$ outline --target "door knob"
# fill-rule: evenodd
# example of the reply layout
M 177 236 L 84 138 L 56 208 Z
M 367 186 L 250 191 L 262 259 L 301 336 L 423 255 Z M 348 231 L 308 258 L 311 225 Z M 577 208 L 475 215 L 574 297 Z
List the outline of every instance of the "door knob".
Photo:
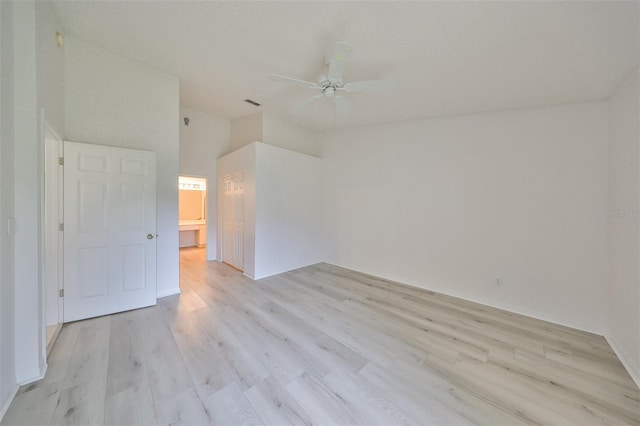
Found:
M 152 234 L 147 234 L 146 238 L 150 240 L 154 238 L 154 235 Z

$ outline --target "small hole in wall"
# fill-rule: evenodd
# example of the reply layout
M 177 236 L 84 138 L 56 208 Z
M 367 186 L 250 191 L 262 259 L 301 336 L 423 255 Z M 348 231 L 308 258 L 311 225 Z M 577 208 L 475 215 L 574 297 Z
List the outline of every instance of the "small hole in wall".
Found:
M 185 126 L 189 126 L 190 119 L 188 117 L 184 117 L 184 120 Z

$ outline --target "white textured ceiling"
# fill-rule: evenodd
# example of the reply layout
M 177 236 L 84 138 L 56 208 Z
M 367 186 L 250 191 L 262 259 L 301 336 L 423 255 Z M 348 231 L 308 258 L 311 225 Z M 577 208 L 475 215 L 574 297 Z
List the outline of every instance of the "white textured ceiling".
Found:
M 540 106 L 607 98 L 624 75 L 638 62 L 638 2 L 482 2 L 196 2 L 180 1 L 158 2 L 54 2 L 66 32 L 145 63 L 180 78 L 181 104 L 232 119 L 262 110 L 313 129 L 320 129 L 485 111 Z M 386 78 L 396 80 L 396 88 L 391 91 L 347 94 L 353 111 L 350 116 L 334 116 L 331 102 L 319 102 L 297 117 L 287 112 L 314 94 L 311 90 L 283 85 L 266 79 L 272 73 L 315 81 L 323 70 L 323 57 L 330 53 L 335 41 L 348 41 L 355 48 L 344 76 L 346 81 Z M 263 104 L 257 108 L 242 102 L 247 97 Z

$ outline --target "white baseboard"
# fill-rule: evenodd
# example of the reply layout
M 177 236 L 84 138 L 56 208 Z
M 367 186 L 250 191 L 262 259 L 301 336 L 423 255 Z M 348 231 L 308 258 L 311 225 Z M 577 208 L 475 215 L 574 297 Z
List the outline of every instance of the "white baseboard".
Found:
M 10 396 L 7 400 L 3 402 L 0 408 L 0 421 L 2 420 L 11 403 L 12 403 L 20 387 L 42 379 L 45 377 L 49 365 L 45 363 L 44 366 L 37 370 L 34 370 L 29 374 L 24 375 L 17 379 L 18 383 L 16 384 L 15 388 L 11 390 Z
M 632 358 L 625 353 L 621 348 L 621 347 L 616 344 L 614 339 L 609 336 L 605 335 L 605 338 L 633 380 L 640 389 L 640 367 L 632 362 Z
M 603 330 L 580 322 L 577 322 L 545 313 L 508 304 L 491 302 L 482 298 L 471 298 L 459 295 L 447 293 L 437 290 L 432 290 L 434 291 L 454 297 L 459 298 L 473 302 L 521 315 L 544 321 L 601 336 L 605 335 L 604 334 Z
M 376 275 L 341 265 L 329 262 L 322 262 L 347 269 L 370 276 L 383 279 L 387 281 L 422 289 L 480 304 L 494 308 L 556 324 L 602 336 L 604 335 L 604 330 L 590 325 L 551 315 L 546 313 L 528 309 L 503 303 L 496 303 L 487 299 L 470 296 L 450 291 L 445 289 L 429 287 L 410 282 L 402 282 L 395 278 Z
M 1 406 L 0 407 L 0 420 L 1 422 L 3 418 L 14 399 L 20 387 L 16 384 L 9 394 L 9 396 L 6 401 L 3 401 Z
M 181 293 L 181 289 L 178 287 L 176 288 L 167 290 L 159 291 L 157 292 L 157 296 L 156 296 L 158 299 L 161 298 L 175 295 Z
M 16 376 L 16 379 L 19 386 L 21 386 L 35 382 L 44 378 L 48 367 L 48 364 L 45 363 L 44 366 L 37 370 L 33 370 L 29 373 Z

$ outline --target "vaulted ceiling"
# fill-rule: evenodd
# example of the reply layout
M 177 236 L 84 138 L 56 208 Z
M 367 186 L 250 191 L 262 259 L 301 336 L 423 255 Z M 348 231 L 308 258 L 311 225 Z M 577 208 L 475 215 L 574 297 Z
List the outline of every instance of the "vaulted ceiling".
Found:
M 200 2 L 178 1 L 156 2 L 54 2 L 65 31 L 180 78 L 181 104 L 232 119 L 261 110 L 315 130 L 428 117 L 606 99 L 623 77 L 639 60 L 639 2 L 557 2 L 527 1 L 483 2 Z M 313 105 L 300 115 L 291 115 L 289 111 L 316 93 L 302 87 L 292 87 L 268 80 L 268 74 L 281 74 L 315 82 L 324 69 L 324 57 L 330 54 L 336 41 L 347 41 L 355 48 L 344 76 L 347 81 L 387 78 L 396 81 L 395 89 L 385 91 L 347 94 L 353 112 L 347 117 L 335 112 L 329 99 Z M 242 101 L 247 97 L 263 104 L 257 108 Z

